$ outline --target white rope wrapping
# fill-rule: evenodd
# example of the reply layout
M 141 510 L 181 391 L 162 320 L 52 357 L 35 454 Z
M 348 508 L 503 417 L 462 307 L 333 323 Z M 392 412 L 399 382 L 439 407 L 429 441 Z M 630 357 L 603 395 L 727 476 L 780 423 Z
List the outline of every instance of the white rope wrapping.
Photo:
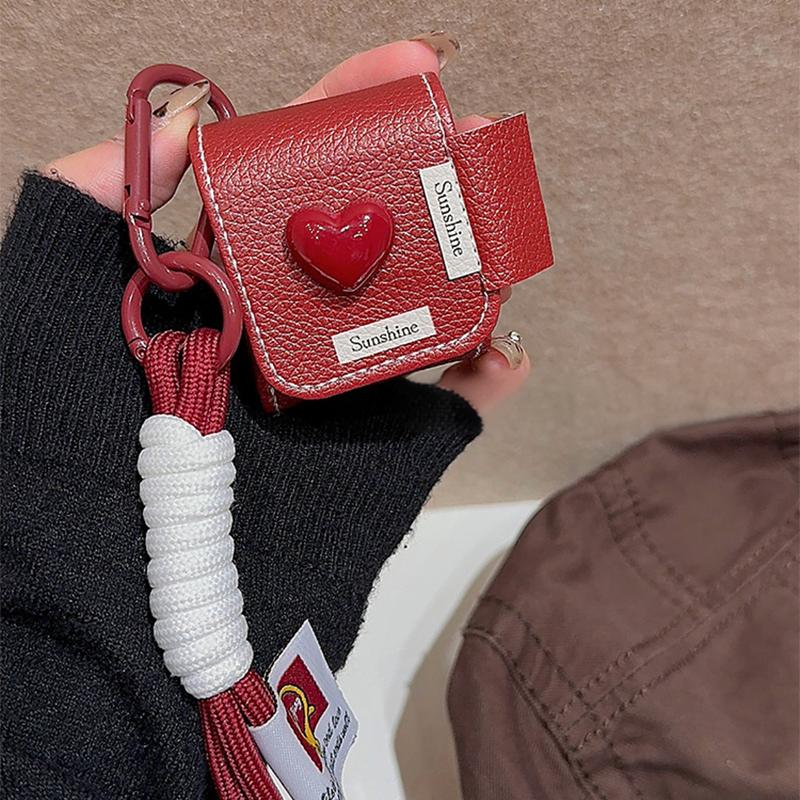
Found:
M 149 557 L 148 578 L 151 587 L 150 608 L 155 619 L 154 636 L 164 655 L 164 663 L 171 674 L 180 678 L 185 690 L 198 699 L 209 698 L 231 687 L 248 672 L 254 655 L 247 637 L 247 624 L 242 614 L 242 595 L 238 588 L 238 574 L 233 561 L 234 543 L 230 534 L 232 523 L 230 509 L 233 499 L 231 485 L 235 476 L 233 439 L 226 430 L 205 437 L 187 421 L 172 415 L 153 415 L 144 422 L 139 433 L 142 450 L 139 458 L 140 492 L 147 529 L 146 546 Z

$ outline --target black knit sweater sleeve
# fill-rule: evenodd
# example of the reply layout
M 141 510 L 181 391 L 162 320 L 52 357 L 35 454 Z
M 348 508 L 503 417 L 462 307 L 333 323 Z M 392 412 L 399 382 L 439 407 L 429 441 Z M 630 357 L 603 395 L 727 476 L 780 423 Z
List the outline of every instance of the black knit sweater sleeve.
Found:
M 209 792 L 195 703 L 167 673 L 152 637 L 143 535 L 136 477 L 137 431 L 148 411 L 140 367 L 130 358 L 118 327 L 121 290 L 134 268 L 121 218 L 67 185 L 30 173 L 25 179 L 2 246 L 3 460 L 3 583 L 4 787 L 10 796 L 41 798 L 198 798 Z M 307 403 L 275 418 L 263 414 L 254 398 L 249 364 L 236 364 L 229 427 L 237 443 L 234 525 L 236 559 L 257 669 L 263 671 L 303 621 L 310 618 L 331 666 L 339 670 L 352 647 L 376 573 L 408 531 L 439 475 L 480 430 L 479 417 L 459 396 L 398 379 L 327 401 Z M 156 296 L 147 302 L 146 319 L 153 329 L 197 325 L 213 305 L 200 289 L 177 297 Z

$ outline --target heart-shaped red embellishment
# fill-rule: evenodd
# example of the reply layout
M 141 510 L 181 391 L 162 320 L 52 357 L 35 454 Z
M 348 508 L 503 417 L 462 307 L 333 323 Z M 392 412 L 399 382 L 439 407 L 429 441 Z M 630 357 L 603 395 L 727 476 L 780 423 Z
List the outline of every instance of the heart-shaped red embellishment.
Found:
M 337 293 L 352 293 L 358 291 L 371 277 L 388 252 L 393 234 L 393 221 L 388 209 L 376 202 L 360 202 L 351 204 L 335 215 L 315 207 L 300 209 L 290 217 L 287 227 L 288 244 L 296 260 L 315 281 Z

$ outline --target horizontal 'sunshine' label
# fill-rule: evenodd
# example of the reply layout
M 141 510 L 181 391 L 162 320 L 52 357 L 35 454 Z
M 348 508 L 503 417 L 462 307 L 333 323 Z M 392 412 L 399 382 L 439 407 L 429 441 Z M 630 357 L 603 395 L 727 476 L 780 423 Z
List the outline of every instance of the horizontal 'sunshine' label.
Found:
M 481 264 L 453 161 L 449 160 L 444 163 L 421 169 L 420 176 L 426 200 L 436 234 L 448 277 L 451 281 L 481 271 Z
M 436 331 L 428 305 L 331 336 L 339 362 L 343 364 L 351 362 L 407 344 L 415 342 L 435 335 Z

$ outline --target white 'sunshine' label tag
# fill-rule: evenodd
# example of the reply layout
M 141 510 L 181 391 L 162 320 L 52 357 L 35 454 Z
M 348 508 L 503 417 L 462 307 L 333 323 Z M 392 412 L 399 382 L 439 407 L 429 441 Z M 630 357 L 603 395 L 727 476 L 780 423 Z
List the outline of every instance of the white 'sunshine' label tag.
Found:
M 294 800 L 343 800 L 341 781 L 345 759 L 356 738 L 358 723 L 328 667 L 310 623 L 306 620 L 274 663 L 267 678 L 277 700 L 276 714 L 266 723 L 250 731 L 267 764 Z
M 344 364 L 406 344 L 436 335 L 436 331 L 429 307 L 425 306 L 414 310 L 402 313 L 356 328 L 332 336 L 332 340 L 339 362 Z
M 441 164 L 421 169 L 420 176 L 425 196 L 449 279 L 452 280 L 481 271 L 481 264 L 453 161 L 449 160 Z

